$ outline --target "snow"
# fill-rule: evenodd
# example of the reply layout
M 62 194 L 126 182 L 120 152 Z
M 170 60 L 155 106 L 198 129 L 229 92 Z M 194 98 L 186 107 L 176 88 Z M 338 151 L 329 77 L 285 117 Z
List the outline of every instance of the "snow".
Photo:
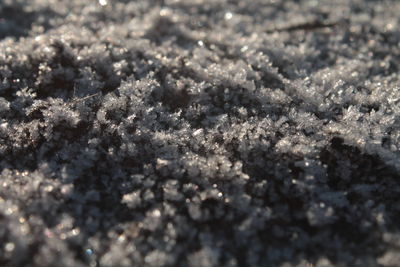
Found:
M 400 41 L 399 22 L 400 2 L 392 0 L 379 1 L 353 0 L 316 1 L 212 0 L 107 0 L 3 0 L 0 4 L 0 265 L 11 266 L 309 266 L 395 266 L 398 261 L 399 232 L 400 110 Z

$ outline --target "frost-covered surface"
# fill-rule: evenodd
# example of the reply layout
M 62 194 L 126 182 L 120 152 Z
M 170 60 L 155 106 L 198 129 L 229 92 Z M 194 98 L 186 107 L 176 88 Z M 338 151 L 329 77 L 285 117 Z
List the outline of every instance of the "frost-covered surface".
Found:
M 0 266 L 248 266 L 398 266 L 400 242 L 400 94 L 399 1 L 368 1 L 166 0 L 162 1 L 84 0 L 1 0 L 0 6 Z

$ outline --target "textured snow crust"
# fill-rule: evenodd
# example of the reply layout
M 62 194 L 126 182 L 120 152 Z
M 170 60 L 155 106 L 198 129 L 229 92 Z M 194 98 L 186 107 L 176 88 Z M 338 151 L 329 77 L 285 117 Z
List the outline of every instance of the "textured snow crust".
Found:
M 312 266 L 398 266 L 400 242 L 400 59 L 400 1 L 329 0 L 324 1 L 244 0 L 134 0 L 1 0 L 0 5 L 0 266 Z

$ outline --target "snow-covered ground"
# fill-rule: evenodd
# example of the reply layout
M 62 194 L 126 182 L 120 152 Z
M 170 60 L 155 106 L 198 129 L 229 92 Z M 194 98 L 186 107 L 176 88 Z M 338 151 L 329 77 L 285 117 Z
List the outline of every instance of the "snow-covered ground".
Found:
M 245 0 L 1 0 L 0 5 L 0 265 L 11 266 L 366 266 L 399 266 L 400 228 L 400 1 L 327 0 L 323 1 Z

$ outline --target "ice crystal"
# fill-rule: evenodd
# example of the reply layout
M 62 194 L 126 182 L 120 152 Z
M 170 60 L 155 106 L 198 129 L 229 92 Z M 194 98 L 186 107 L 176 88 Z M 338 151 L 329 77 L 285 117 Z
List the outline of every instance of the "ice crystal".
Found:
M 355 0 L 316 1 L 174 0 L 90 0 L 57 1 L 39 0 L 2 0 L 0 4 L 0 265 L 9 266 L 382 266 L 397 266 L 399 245 L 400 97 L 399 2 L 392 0 L 379 1 Z

